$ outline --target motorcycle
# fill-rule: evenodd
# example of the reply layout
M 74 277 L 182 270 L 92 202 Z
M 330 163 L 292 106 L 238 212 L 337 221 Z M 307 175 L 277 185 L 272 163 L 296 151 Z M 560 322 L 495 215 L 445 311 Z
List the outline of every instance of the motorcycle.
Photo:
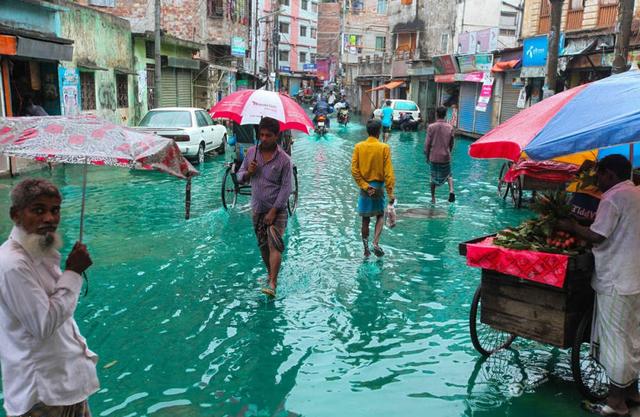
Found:
M 327 132 L 326 122 L 327 122 L 326 116 L 322 115 L 318 115 L 316 119 L 315 130 L 314 128 L 315 133 L 321 136 L 325 135 Z
M 344 126 L 346 126 L 349 121 L 349 110 L 345 108 L 341 108 L 338 112 L 337 117 L 337 121 Z
M 399 128 L 403 131 L 417 131 L 418 129 L 419 122 L 415 120 L 411 114 L 409 114 L 403 113 L 400 118 L 399 124 Z

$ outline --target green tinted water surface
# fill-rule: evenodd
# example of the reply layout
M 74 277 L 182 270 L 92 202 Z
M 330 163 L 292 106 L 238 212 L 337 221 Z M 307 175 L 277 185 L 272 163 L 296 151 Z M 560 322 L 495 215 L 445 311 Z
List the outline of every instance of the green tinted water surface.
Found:
M 468 325 L 470 303 L 479 279 L 479 271 L 466 267 L 457 243 L 518 223 L 528 215 L 497 199 L 495 181 L 500 163 L 474 160 L 467 156 L 468 141 L 458 140 L 453 166 L 458 198 L 453 206 L 446 202 L 446 186 L 439 190 L 438 207 L 418 217 L 401 214 L 407 209 L 428 208 L 428 175 L 422 153 L 423 133 L 394 133 L 391 140 L 400 214 L 397 228 L 384 231 L 382 245 L 387 254 L 383 259 L 363 259 L 355 210 L 357 191 L 349 172 L 353 145 L 366 135 L 357 124 L 336 130 L 325 138 L 302 137 L 295 143 L 293 157 L 300 170 L 300 206 L 290 223 L 277 301 L 269 303 L 259 292 L 259 279 L 264 276 L 247 209 L 226 213 L 221 207 L 220 192 L 225 156 L 210 158 L 194 181 L 192 220 L 183 220 L 184 183 L 160 174 L 104 168 L 90 169 L 86 241 L 94 258 L 89 295 L 81 300 L 75 316 L 92 349 L 101 356 L 98 370 L 102 389 L 89 400 L 95 416 L 356 416 L 580 416 L 579 397 L 571 380 L 568 352 L 516 340 L 513 351 L 500 353 L 483 362 L 470 343 Z M 81 171 L 78 167 L 57 168 L 51 176 L 65 196 L 62 229 L 66 241 L 65 254 L 77 235 Z M 0 185 L 0 236 L 7 236 L 11 227 L 8 217 L 8 191 L 14 180 L 1 180 Z

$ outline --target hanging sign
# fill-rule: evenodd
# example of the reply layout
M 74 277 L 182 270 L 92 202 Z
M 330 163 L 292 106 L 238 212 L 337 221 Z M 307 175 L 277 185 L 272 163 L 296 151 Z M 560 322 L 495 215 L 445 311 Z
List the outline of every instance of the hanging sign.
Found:
M 80 83 L 79 72 L 77 68 L 71 68 L 59 67 L 58 72 L 60 88 L 61 114 L 64 115 L 76 115 L 79 113 L 80 87 Z
M 488 74 L 486 74 L 485 78 L 482 85 L 477 104 L 475 108 L 475 111 L 486 112 L 492 93 L 494 78 Z

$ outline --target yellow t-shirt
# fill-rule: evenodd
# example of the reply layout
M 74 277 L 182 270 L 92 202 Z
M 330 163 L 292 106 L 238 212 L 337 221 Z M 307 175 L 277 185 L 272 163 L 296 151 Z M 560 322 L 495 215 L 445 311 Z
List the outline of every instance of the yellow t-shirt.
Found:
M 367 190 L 370 181 L 384 181 L 388 196 L 393 196 L 393 191 L 395 183 L 394 173 L 391 158 L 391 153 L 389 145 L 381 142 L 376 137 L 370 137 L 366 140 L 356 144 L 353 152 L 351 169 L 353 178 L 361 189 Z

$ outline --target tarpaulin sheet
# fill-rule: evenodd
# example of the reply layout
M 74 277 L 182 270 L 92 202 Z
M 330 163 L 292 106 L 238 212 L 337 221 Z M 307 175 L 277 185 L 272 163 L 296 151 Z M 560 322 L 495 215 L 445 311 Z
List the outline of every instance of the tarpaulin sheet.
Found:
M 501 273 L 514 276 L 531 281 L 562 288 L 565 280 L 569 257 L 565 255 L 525 250 L 515 250 L 493 245 L 493 237 L 489 237 L 482 241 L 466 245 L 467 252 L 466 257 L 468 266 L 492 270 Z
M 509 183 L 513 182 L 516 178 L 522 175 L 551 182 L 563 183 L 574 179 L 576 174 L 579 170 L 578 166 L 571 164 L 563 163 L 555 161 L 543 161 L 521 160 L 509 169 L 505 175 L 504 180 Z

